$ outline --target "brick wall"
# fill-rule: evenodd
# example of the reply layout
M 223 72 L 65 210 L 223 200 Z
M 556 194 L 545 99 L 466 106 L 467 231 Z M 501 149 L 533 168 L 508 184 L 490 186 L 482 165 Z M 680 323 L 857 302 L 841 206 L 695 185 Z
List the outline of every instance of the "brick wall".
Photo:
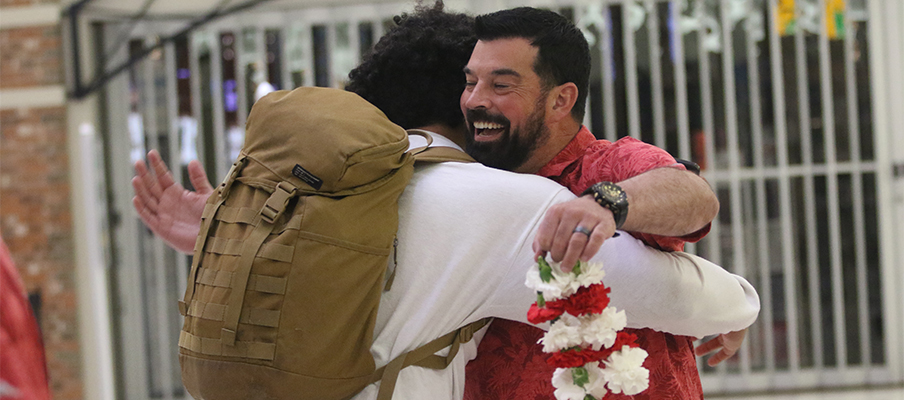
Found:
M 41 300 L 39 320 L 45 345 L 51 390 L 56 400 L 83 399 L 79 344 L 75 279 L 75 260 L 70 195 L 69 170 L 66 142 L 66 105 L 61 104 L 38 108 L 21 108 L 4 102 L 0 114 L 0 232 L 8 246 L 29 293 L 39 295 Z M 0 97 L 5 89 L 23 90 L 62 86 L 63 82 L 62 51 L 59 23 L 0 28 Z M 27 8 L 31 6 L 58 3 L 46 1 L 0 0 L 0 11 Z

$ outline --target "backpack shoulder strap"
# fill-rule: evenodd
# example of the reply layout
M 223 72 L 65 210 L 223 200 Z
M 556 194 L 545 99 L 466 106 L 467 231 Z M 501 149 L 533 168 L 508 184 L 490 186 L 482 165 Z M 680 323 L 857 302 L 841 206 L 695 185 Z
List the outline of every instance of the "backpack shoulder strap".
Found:
M 417 129 L 411 129 L 406 131 L 411 135 L 418 135 L 426 138 L 427 142 L 427 146 L 411 149 L 409 152 L 413 154 L 416 163 L 434 163 L 454 161 L 457 162 L 477 162 L 466 153 L 456 148 L 441 146 L 431 146 L 433 140 L 431 135 L 425 131 Z
M 374 372 L 372 382 L 382 381 L 378 395 L 376 400 L 391 400 L 398 375 L 401 369 L 412 365 L 439 370 L 446 368 L 458 353 L 461 343 L 465 343 L 471 340 L 476 332 L 491 322 L 493 318 L 484 318 L 464 326 L 413 350 L 402 354 L 391 361 L 385 366 L 378 369 Z M 438 356 L 434 354 L 438 351 L 451 345 L 448 356 Z

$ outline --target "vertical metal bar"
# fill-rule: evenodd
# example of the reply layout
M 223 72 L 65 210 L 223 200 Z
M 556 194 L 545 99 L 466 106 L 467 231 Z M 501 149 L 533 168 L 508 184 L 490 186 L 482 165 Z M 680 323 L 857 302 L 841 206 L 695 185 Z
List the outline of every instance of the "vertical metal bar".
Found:
M 254 88 L 248 88 L 245 80 L 247 64 L 254 59 L 248 60 L 245 48 L 245 29 L 249 27 L 237 27 L 235 37 L 234 45 L 235 55 L 234 59 L 235 67 L 235 90 L 236 102 L 237 126 L 244 127 L 246 121 L 247 111 L 249 107 L 247 99 L 247 93 L 250 89 L 253 93 Z
M 904 103 L 904 78 L 892 67 L 904 64 L 904 40 L 899 40 L 904 34 L 904 29 L 899 22 L 904 15 L 904 6 L 899 2 L 891 2 L 880 0 L 868 0 L 869 14 L 869 58 L 871 101 L 874 129 L 875 160 L 877 166 L 876 175 L 879 215 L 899 218 L 904 208 L 894 200 L 895 193 L 903 187 L 899 179 L 893 176 L 892 163 L 903 161 L 901 156 L 888 149 L 902 142 L 893 136 L 894 127 L 904 126 L 904 118 L 895 106 Z M 886 362 L 893 376 L 901 376 L 904 369 L 904 315 L 902 307 L 904 303 L 904 275 L 900 267 L 904 254 L 904 230 L 892 220 L 879 218 L 880 253 L 882 281 L 883 327 L 887 358 Z
M 611 14 L 611 10 L 604 0 L 598 0 L 600 4 L 600 8 L 604 14 L 605 26 L 599 27 L 600 31 L 600 36 L 599 45 L 601 50 L 603 99 L 604 115 L 605 138 L 610 141 L 614 141 L 618 140 L 617 133 L 616 120 L 617 116 L 616 112 L 615 101 L 614 76 L 612 36 L 611 32 L 612 28 Z
M 198 134 L 196 140 L 204 141 L 201 132 L 204 132 L 204 122 L 202 104 L 201 81 L 200 83 L 201 75 L 199 57 L 200 57 L 199 42 L 202 36 L 197 34 L 190 34 L 188 42 L 189 50 L 190 88 L 191 98 L 192 118 L 196 121 Z M 211 155 L 205 154 L 206 146 L 202 145 L 196 145 L 199 161 L 208 159 Z
M 745 242 L 743 230 L 744 226 L 740 171 L 740 155 L 738 134 L 736 85 L 734 71 L 733 26 L 728 14 L 726 3 L 721 3 L 719 8 L 721 27 L 723 56 L 722 57 L 722 68 L 725 102 L 726 127 L 728 142 L 729 174 L 730 179 L 731 207 L 732 249 L 733 272 L 741 276 L 746 276 Z M 741 365 L 742 375 L 750 375 L 749 342 L 745 342 L 741 349 Z
M 819 284 L 818 251 L 817 247 L 815 194 L 812 164 L 812 135 L 810 119 L 810 105 L 804 32 L 799 23 L 794 34 L 796 59 L 799 123 L 801 134 L 801 144 L 804 173 L 804 192 L 808 262 L 808 279 L 812 326 L 811 333 L 813 341 L 814 367 L 819 369 L 824 366 L 822 329 L 822 322 Z M 798 19 L 802 14 L 799 1 L 795 6 Z
M 771 328 L 774 324 L 772 296 L 771 271 L 772 267 L 769 261 L 770 250 L 769 241 L 769 231 L 766 188 L 764 173 L 765 164 L 764 159 L 765 147 L 763 137 L 762 102 L 760 90 L 759 59 L 757 48 L 758 44 L 753 36 L 751 19 L 747 18 L 746 23 L 747 68 L 749 77 L 751 122 L 752 122 L 754 164 L 757 171 L 757 177 L 755 181 L 758 235 L 759 274 L 760 280 L 759 289 L 762 294 L 760 297 L 762 302 L 761 313 L 763 323 L 759 325 L 767 327 L 763 333 L 764 338 L 765 368 L 768 373 L 774 373 L 775 367 L 775 348 L 774 333 Z
M 859 138 L 860 126 L 858 107 L 858 92 L 856 82 L 854 52 L 854 38 L 856 31 L 850 15 L 850 6 L 845 11 L 844 23 L 846 30 L 844 38 L 845 74 L 848 125 L 851 160 L 854 171 L 852 175 L 852 186 L 854 225 L 854 231 L 858 301 L 857 307 L 860 337 L 860 351 L 862 355 L 862 364 L 866 367 L 870 367 L 871 363 L 868 297 L 865 224 L 862 175 L 860 137 Z
M 636 44 L 634 30 L 630 23 L 630 14 L 632 9 L 638 5 L 632 0 L 626 0 L 622 2 L 622 20 L 623 42 L 625 62 L 624 68 L 625 72 L 627 97 L 628 104 L 629 134 L 632 138 L 640 139 L 640 117 L 638 85 L 636 54 Z
M 787 123 L 785 118 L 786 106 L 785 89 L 782 54 L 779 38 L 777 7 L 776 2 L 766 1 L 769 10 L 767 35 L 769 39 L 769 46 L 771 65 L 771 76 L 773 96 L 773 112 L 777 149 L 777 163 L 780 177 L 779 182 L 782 255 L 782 269 L 784 284 L 785 310 L 787 329 L 786 341 L 789 358 L 789 368 L 792 376 L 796 376 L 800 370 L 800 365 L 798 333 L 797 300 L 795 262 L 796 258 L 795 252 L 791 211 L 791 196 L 787 128 Z M 771 332 L 774 326 L 770 325 L 766 329 Z M 775 362 L 773 357 L 773 370 Z
M 845 307 L 843 294 L 840 213 L 835 137 L 835 124 L 833 90 L 826 17 L 826 6 L 820 5 L 820 27 L 818 43 L 820 80 L 821 89 L 824 142 L 827 176 L 827 199 L 828 203 L 830 254 L 832 282 L 835 343 L 836 357 L 839 369 L 843 371 L 847 369 L 847 347 L 845 323 Z
M 157 370 L 155 381 L 160 385 L 164 399 L 171 399 L 173 383 L 171 376 L 166 369 L 172 362 L 169 339 L 167 317 L 169 313 L 166 313 L 168 301 L 166 281 L 166 259 L 164 243 L 158 238 L 153 238 L 153 267 L 148 270 L 153 278 L 152 291 L 156 308 L 156 312 L 151 318 L 155 319 L 157 340 L 155 349 L 152 342 L 152 351 L 156 350 L 160 364 L 155 366 L 151 363 L 150 367 Z M 144 109 L 146 133 L 150 142 L 150 148 L 160 149 L 158 120 L 157 115 L 157 99 L 155 61 L 152 57 L 145 60 L 142 64 L 144 76 L 143 88 L 144 96 Z
M 715 168 L 714 121 L 714 107 L 712 89 L 712 75 L 709 52 L 705 47 L 703 39 L 706 33 L 706 28 L 701 26 L 697 30 L 698 40 L 699 77 L 701 88 L 704 133 L 705 141 L 705 157 L 707 169 L 703 171 L 704 175 Z M 718 216 L 712 223 L 711 231 L 707 239 L 712 244 L 709 248 L 709 258 L 716 264 L 722 264 L 721 255 L 720 224 Z M 696 0 L 696 10 L 698 20 L 704 19 L 703 10 L 705 5 L 704 0 Z M 714 189 L 718 188 L 714 181 Z
M 698 39 L 698 47 L 699 77 L 701 88 L 703 122 L 703 126 L 705 139 L 704 149 L 705 153 L 705 163 L 708 169 L 715 168 L 714 123 L 715 116 L 713 110 L 714 104 L 712 90 L 710 55 L 704 44 L 704 38 L 706 34 L 706 27 L 700 26 L 697 31 Z M 697 19 L 701 20 L 705 17 L 702 15 L 705 5 L 704 0 L 696 0 L 695 12 L 697 13 Z M 718 224 L 714 221 L 714 227 Z
M 652 87 L 654 131 L 655 145 L 660 148 L 665 149 L 666 145 L 664 93 L 662 71 L 662 63 L 661 56 L 662 52 L 659 34 L 659 26 L 657 2 L 654 0 L 646 0 L 645 4 L 647 13 L 647 30 L 649 38 L 650 71 Z
M 291 19 L 284 19 L 282 26 L 278 27 L 281 38 L 280 50 L 282 54 L 281 59 L 283 64 L 281 70 L 283 85 L 278 89 L 291 90 L 295 88 L 292 77 L 292 64 L 289 59 L 291 49 L 290 45 L 293 41 L 289 39 L 292 32 L 288 23 Z
M 174 181 L 181 184 L 183 180 L 180 152 L 181 137 L 180 133 L 178 104 L 179 100 L 177 90 L 177 71 L 175 51 L 175 45 L 171 42 L 164 47 L 167 111 L 169 126 L 168 134 L 169 138 L 170 167 Z M 180 254 L 174 253 L 176 273 L 176 283 L 177 281 L 176 293 L 183 293 L 186 287 L 187 277 L 183 272 L 187 270 L 187 262 L 186 258 Z
M 227 159 L 225 123 L 225 109 L 223 87 L 223 83 L 221 45 L 222 40 L 218 32 L 214 32 L 210 50 L 211 82 L 212 111 L 213 113 L 212 118 L 214 137 L 214 149 L 215 153 L 213 157 L 216 167 L 214 182 L 220 181 L 227 174 Z
M 691 160 L 691 154 L 689 124 L 689 115 L 688 104 L 687 83 L 684 47 L 684 34 L 680 22 L 683 17 L 678 1 L 673 1 L 669 4 L 670 16 L 673 26 L 672 35 L 674 48 L 673 49 L 675 57 L 675 82 L 678 129 L 679 157 L 686 160 Z

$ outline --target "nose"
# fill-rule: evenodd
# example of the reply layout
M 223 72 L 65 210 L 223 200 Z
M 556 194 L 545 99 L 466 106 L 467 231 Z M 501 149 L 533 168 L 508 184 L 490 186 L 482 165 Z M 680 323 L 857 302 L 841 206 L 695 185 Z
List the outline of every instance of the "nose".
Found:
M 462 95 L 462 103 L 465 109 L 490 108 L 491 102 L 484 87 L 484 85 L 479 82 L 478 83 L 465 89 Z

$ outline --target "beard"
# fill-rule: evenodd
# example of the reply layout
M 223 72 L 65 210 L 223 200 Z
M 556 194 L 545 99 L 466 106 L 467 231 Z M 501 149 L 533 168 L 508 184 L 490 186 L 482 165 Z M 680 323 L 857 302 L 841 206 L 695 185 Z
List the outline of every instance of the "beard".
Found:
M 489 114 L 483 109 L 467 109 L 466 118 L 470 131 L 466 138 L 466 152 L 477 161 L 489 167 L 510 171 L 514 171 L 523 165 L 533 154 L 535 150 L 543 145 L 549 137 L 548 130 L 544 123 L 545 117 L 545 107 L 539 102 L 522 127 L 512 129 L 510 122 L 507 118 L 501 115 Z M 485 121 L 499 123 L 505 127 L 498 140 L 490 142 L 478 142 L 474 140 L 475 129 L 472 121 Z

